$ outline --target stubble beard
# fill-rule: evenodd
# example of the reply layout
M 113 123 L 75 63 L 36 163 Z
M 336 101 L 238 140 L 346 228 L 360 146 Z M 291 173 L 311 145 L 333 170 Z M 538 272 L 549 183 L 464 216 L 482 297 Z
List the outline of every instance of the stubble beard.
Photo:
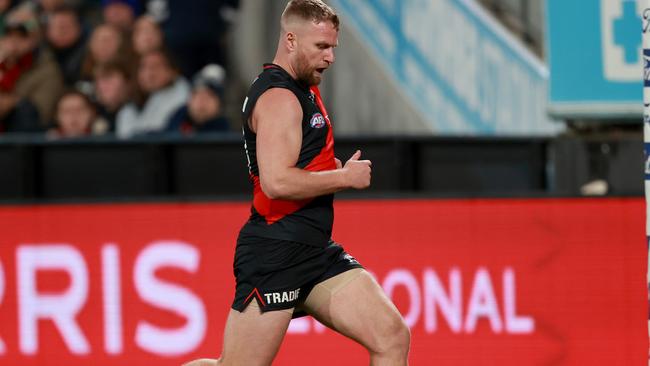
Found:
M 320 84 L 321 78 L 314 75 L 316 68 L 310 67 L 307 58 L 301 53 L 299 53 L 297 58 L 296 65 L 297 80 L 303 84 L 309 86 L 314 86 Z

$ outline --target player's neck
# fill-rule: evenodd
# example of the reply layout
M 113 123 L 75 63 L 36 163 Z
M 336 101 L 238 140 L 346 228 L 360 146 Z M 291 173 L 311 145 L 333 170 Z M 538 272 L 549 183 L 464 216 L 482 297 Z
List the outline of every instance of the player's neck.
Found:
M 287 57 L 283 57 L 280 55 L 276 55 L 276 56 L 272 62 L 274 62 L 272 63 L 281 67 L 295 80 L 297 80 L 297 74 L 291 65 L 291 63 L 285 58 Z

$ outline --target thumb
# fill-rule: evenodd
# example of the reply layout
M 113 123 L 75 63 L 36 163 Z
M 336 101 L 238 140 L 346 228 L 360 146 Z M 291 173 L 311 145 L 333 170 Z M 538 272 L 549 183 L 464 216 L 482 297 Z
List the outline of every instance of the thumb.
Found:
M 357 150 L 352 156 L 349 160 L 359 160 L 359 159 L 361 156 L 361 151 L 359 150 Z

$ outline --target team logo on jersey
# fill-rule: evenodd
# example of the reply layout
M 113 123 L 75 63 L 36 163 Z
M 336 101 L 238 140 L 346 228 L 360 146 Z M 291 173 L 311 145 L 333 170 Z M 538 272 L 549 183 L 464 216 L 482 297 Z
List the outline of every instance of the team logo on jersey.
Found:
M 310 121 L 310 124 L 312 128 L 319 128 L 319 129 L 325 126 L 326 124 L 325 118 L 323 117 L 321 113 L 315 113 L 312 117 Z
M 346 253 L 343 258 L 349 262 L 351 264 L 359 264 L 359 262 L 353 257 L 350 254 Z

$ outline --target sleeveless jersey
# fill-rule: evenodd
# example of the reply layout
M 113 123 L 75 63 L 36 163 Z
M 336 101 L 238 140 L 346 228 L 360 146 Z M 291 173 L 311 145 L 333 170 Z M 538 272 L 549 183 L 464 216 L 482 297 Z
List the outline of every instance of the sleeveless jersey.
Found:
M 327 246 L 331 236 L 333 220 L 333 193 L 304 200 L 284 200 L 268 198 L 261 189 L 258 165 L 256 158 L 256 134 L 250 129 L 249 121 L 258 98 L 267 90 L 273 88 L 284 88 L 289 90 L 297 97 L 302 109 L 302 143 L 296 167 L 310 171 L 336 170 L 332 127 L 327 112 L 324 107 L 319 90 L 316 86 L 308 87 L 295 80 L 280 66 L 273 64 L 265 64 L 264 69 L 251 86 L 242 108 L 244 140 L 249 169 L 250 179 L 253 186 L 253 202 L 249 219 L 241 230 L 240 235 L 244 235 L 293 241 L 318 246 Z

